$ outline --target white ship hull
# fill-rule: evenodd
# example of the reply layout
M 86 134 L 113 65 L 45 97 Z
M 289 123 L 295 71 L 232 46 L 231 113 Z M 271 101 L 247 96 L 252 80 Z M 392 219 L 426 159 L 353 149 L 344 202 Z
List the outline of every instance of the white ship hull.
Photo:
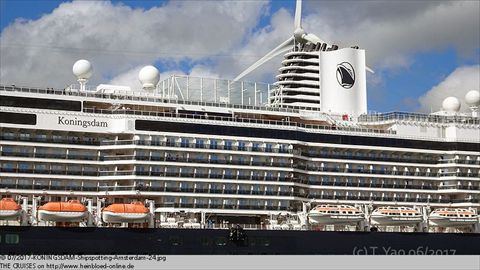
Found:
M 86 219 L 87 215 L 87 212 L 59 212 L 55 211 L 39 210 L 38 212 L 38 216 L 39 220 L 44 221 L 65 222 L 80 222 Z
M 328 214 L 312 213 L 308 215 L 310 224 L 354 224 L 359 222 L 363 220 L 364 218 L 360 215 L 336 215 Z
M 453 227 L 470 226 L 475 224 L 479 222 L 479 219 L 475 217 L 468 218 L 466 217 L 430 217 L 429 220 L 429 224 L 430 226 L 441 227 Z
M 411 225 L 416 224 L 421 222 L 423 217 L 419 216 L 415 217 L 416 216 L 392 216 L 376 215 L 372 215 L 371 218 L 371 224 L 374 225 L 387 225 L 392 226 Z
M 17 220 L 20 215 L 22 210 L 0 210 L 0 220 Z
M 150 214 L 148 213 L 121 213 L 103 212 L 102 214 L 102 218 L 104 222 L 109 223 L 124 223 L 122 222 L 131 223 L 145 223 L 149 221 Z

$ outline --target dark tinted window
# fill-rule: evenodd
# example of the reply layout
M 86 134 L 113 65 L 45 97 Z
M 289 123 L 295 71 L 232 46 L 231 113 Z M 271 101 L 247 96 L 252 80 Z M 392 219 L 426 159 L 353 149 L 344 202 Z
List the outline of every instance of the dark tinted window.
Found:
M 15 113 L 1 112 L 0 113 L 0 123 L 18 124 L 35 125 L 36 125 L 37 121 L 37 116 L 34 114 Z
M 0 106 L 15 107 L 30 108 L 47 109 L 56 110 L 77 111 L 81 111 L 81 102 L 79 101 L 60 100 L 52 99 L 29 98 L 25 97 L 0 96 Z
M 171 132 L 218 135 L 239 136 L 261 138 L 266 138 L 296 140 L 310 142 L 356 145 L 377 146 L 439 150 L 452 150 L 475 151 L 480 149 L 480 144 L 472 143 L 446 142 L 425 141 L 374 137 L 359 136 L 319 134 L 298 131 L 260 128 L 253 128 L 211 125 L 167 122 L 144 120 L 136 120 L 136 130 Z

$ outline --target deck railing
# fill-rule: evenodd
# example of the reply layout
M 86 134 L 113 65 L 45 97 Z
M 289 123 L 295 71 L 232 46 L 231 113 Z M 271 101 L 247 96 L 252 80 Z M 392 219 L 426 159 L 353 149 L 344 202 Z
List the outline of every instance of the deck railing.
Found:
M 367 122 L 365 123 L 374 122 L 397 121 L 427 122 L 445 124 L 449 123 L 468 124 L 473 124 L 477 125 L 480 124 L 480 118 L 476 117 L 464 115 L 444 115 L 428 114 L 405 112 L 390 112 L 386 113 L 377 113 L 361 115 L 358 120 L 361 122 Z

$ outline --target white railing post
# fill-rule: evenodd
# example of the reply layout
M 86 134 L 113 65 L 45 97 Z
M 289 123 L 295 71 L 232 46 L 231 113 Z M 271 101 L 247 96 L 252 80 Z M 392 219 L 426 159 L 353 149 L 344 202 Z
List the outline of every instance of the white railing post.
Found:
M 230 85 L 232 81 L 228 80 L 227 83 L 227 92 L 228 104 L 231 104 L 231 85 Z
M 257 103 L 257 83 L 254 83 L 254 104 L 256 107 Z
M 88 212 L 87 223 L 87 227 L 91 227 L 94 226 L 94 221 L 93 223 L 94 218 L 93 211 L 93 204 L 92 199 L 87 199 L 87 206 Z
M 215 79 L 214 80 L 214 102 L 217 103 L 217 81 L 219 80 Z

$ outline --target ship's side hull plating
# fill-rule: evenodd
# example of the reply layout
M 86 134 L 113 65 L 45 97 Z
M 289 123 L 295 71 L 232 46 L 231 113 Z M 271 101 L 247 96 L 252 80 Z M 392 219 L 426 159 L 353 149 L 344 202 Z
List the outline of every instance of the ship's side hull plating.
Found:
M 347 232 L 302 231 L 244 230 L 245 238 L 240 240 L 231 237 L 230 231 L 215 229 L 134 229 L 112 228 L 95 228 L 25 227 L 7 226 L 0 228 L 0 234 L 3 240 L 0 246 L 0 254 L 173 254 L 196 254 L 200 255 L 219 254 L 336 254 L 350 255 L 354 254 L 363 255 L 422 255 L 459 254 L 480 255 L 480 246 L 473 243 L 480 243 L 480 234 L 418 233 Z

